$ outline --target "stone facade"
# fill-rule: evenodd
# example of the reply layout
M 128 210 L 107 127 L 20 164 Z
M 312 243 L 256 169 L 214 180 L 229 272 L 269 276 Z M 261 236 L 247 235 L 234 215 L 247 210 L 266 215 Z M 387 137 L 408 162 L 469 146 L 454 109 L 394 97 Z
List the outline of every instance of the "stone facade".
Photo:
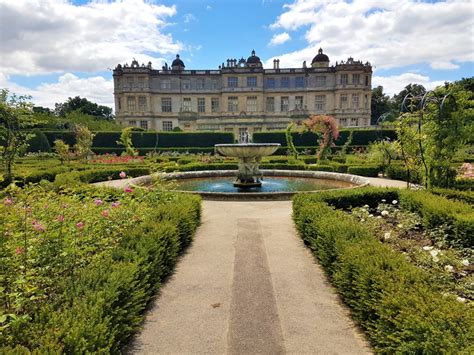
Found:
M 185 64 L 177 57 L 170 67 L 166 64 L 159 70 L 153 69 L 151 63 L 139 65 L 135 59 L 131 65 L 119 65 L 113 70 L 116 114 L 117 120 L 124 126 L 134 126 L 161 131 L 166 131 L 178 127 L 185 131 L 222 131 L 233 132 L 237 137 L 261 131 L 282 130 L 291 122 L 296 122 L 315 114 L 325 114 L 335 116 L 341 127 L 365 127 L 370 125 L 370 110 L 372 66 L 368 63 L 362 63 L 351 58 L 329 67 L 329 59 L 320 49 L 309 67 L 305 61 L 301 68 L 279 68 L 279 60 L 275 59 L 273 69 L 264 69 L 260 60 L 253 51 L 248 59 L 229 59 L 216 70 L 185 70 Z

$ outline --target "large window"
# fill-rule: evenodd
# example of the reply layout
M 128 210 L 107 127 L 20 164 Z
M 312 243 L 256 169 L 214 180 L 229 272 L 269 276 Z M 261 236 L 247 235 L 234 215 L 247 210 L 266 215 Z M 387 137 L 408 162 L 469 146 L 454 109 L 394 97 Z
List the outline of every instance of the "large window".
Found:
M 231 112 L 237 112 L 238 110 L 238 97 L 234 96 L 229 96 L 228 99 L 228 111 Z
M 143 89 L 144 89 L 145 83 L 145 78 L 143 77 L 138 77 L 138 88 Z
M 326 85 L 326 76 L 316 76 L 315 79 L 315 86 L 318 87 L 325 87 Z
M 228 87 L 230 87 L 234 88 L 238 86 L 238 78 L 236 77 L 228 77 Z
M 359 108 L 359 95 L 357 94 L 352 94 L 352 108 Z
M 295 96 L 295 109 L 298 110 L 302 110 L 304 106 L 303 100 L 304 100 L 303 96 Z
M 344 108 L 343 109 L 348 107 L 348 96 L 345 94 L 341 95 L 340 96 L 340 108 Z
M 348 74 L 341 74 L 340 77 L 340 84 L 343 85 L 347 85 L 348 83 Z
M 173 122 L 171 121 L 163 121 L 162 123 L 162 127 L 163 131 L 172 131 L 173 129 Z
M 218 89 L 219 85 L 219 81 L 216 79 L 212 79 L 211 83 L 212 89 Z
M 219 98 L 211 98 L 211 111 L 214 112 L 219 112 Z
M 188 90 L 191 89 L 191 83 L 189 79 L 185 79 L 187 80 L 183 80 L 182 83 L 182 89 Z
M 325 111 L 326 97 L 325 95 L 316 95 L 315 98 L 315 111 L 319 112 L 323 112 Z
M 127 108 L 129 112 L 133 112 L 136 111 L 136 101 L 135 97 L 131 96 L 128 96 L 127 99 Z
M 353 74 L 352 77 L 352 84 L 356 85 L 360 84 L 360 74 Z
M 134 81 L 133 77 L 127 77 L 127 85 L 129 89 L 132 89 L 133 85 L 133 81 Z
M 280 111 L 283 112 L 287 112 L 289 109 L 289 97 L 281 97 L 280 107 Z
M 351 118 L 350 121 L 350 126 L 358 126 L 358 119 L 356 118 Z
M 275 110 L 275 98 L 273 97 L 267 97 L 266 100 L 266 111 L 269 112 L 274 112 Z
M 183 98 L 183 102 L 182 111 L 183 111 L 187 112 L 192 111 L 191 102 L 191 98 Z
M 247 87 L 256 87 L 257 85 L 257 77 L 247 77 Z
M 368 95 L 365 95 L 364 106 L 366 110 L 368 107 Z
M 340 121 L 340 126 L 344 127 L 347 126 L 347 118 L 342 118 L 338 121 Z
M 148 129 L 148 121 L 144 120 L 143 120 L 141 121 L 140 122 L 140 128 L 144 129 Z
M 128 125 L 131 126 L 136 126 L 136 120 L 130 120 L 129 122 L 128 120 Z
M 160 85 L 161 89 L 171 89 L 171 80 L 169 79 L 163 79 L 160 81 Z
M 304 77 L 296 77 L 295 80 L 295 87 L 300 88 L 304 87 Z
M 167 98 L 161 98 L 161 111 L 164 112 L 172 112 L 172 99 L 169 97 L 165 97 Z
M 198 78 L 196 84 L 197 89 L 200 90 L 204 89 L 205 87 L 205 79 L 203 78 Z
M 269 88 L 275 88 L 275 78 L 267 78 L 266 81 L 266 87 Z
M 205 112 L 205 98 L 198 98 L 198 112 L 202 113 Z
M 280 87 L 285 88 L 289 88 L 289 77 L 282 77 L 280 80 Z
M 142 112 L 147 110 L 147 100 L 145 96 L 139 96 L 138 99 L 138 105 L 139 111 L 141 111 Z
M 257 110 L 257 97 L 255 96 L 249 96 L 248 98 L 247 96 L 247 100 L 246 111 L 249 112 L 256 112 Z

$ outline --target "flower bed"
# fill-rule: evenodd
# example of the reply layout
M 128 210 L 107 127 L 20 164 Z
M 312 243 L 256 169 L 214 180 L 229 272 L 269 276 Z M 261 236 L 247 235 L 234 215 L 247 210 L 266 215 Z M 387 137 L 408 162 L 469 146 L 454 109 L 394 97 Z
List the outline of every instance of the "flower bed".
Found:
M 406 193 L 388 189 L 364 188 L 360 189 L 320 193 L 312 195 L 298 195 L 293 202 L 294 218 L 300 235 L 317 257 L 344 300 L 351 309 L 354 317 L 366 331 L 369 339 L 377 352 L 402 353 L 471 353 L 474 342 L 474 314 L 468 298 L 473 297 L 469 283 L 471 259 L 463 249 L 454 249 L 448 237 L 439 239 L 436 229 L 422 230 L 423 220 L 421 216 L 406 209 L 398 207 L 399 195 Z M 457 276 L 463 274 L 464 280 L 459 281 Z M 420 258 L 412 257 L 419 254 Z
M 0 206 L 0 252 L 2 259 L 0 271 L 0 353 L 34 350 L 40 353 L 56 353 L 117 352 L 139 325 L 147 302 L 157 291 L 161 282 L 171 271 L 179 253 L 188 245 L 199 222 L 200 204 L 198 197 L 139 190 L 116 191 L 87 188 L 79 190 L 63 190 L 58 194 L 34 186 L 23 190 L 9 191 Z

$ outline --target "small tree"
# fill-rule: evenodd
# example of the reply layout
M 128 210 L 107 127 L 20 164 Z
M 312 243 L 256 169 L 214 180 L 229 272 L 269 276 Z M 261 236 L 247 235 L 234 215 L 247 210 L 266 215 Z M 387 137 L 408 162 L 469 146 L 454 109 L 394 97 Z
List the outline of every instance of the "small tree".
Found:
M 32 132 L 32 136 L 31 137 L 28 141 L 28 152 L 49 152 L 51 151 L 51 147 L 48 140 L 46 136 L 42 131 L 38 129 L 34 129 Z
M 70 154 L 69 149 L 70 148 L 68 144 L 67 144 L 63 141 L 59 139 L 58 139 L 54 141 L 54 146 L 53 148 L 61 162 L 63 165 L 65 161 L 69 161 Z
M 90 153 L 92 153 L 91 148 L 92 148 L 93 140 L 94 135 L 90 132 L 88 128 L 80 125 L 76 125 L 75 130 L 76 139 L 76 143 L 74 146 L 74 150 L 77 157 L 82 160 L 85 160 Z
M 381 166 L 384 173 L 391 164 L 392 160 L 394 160 L 398 157 L 398 153 L 399 149 L 398 142 L 391 142 L 387 140 L 382 140 L 382 141 L 370 143 L 368 149 L 368 156 L 369 160 Z
M 125 147 L 125 154 L 129 156 L 137 156 L 138 154 L 137 150 L 133 147 L 132 138 L 132 133 L 133 127 L 125 127 L 127 128 L 123 128 L 121 133 L 120 138 L 116 143 Z
M 293 122 L 289 124 L 286 129 L 285 134 L 287 145 L 287 146 L 291 152 L 294 158 L 297 159 L 299 154 L 294 144 L 293 140 L 292 131 L 294 127 L 294 123 Z
M 334 144 L 334 142 L 339 136 L 339 131 L 337 123 L 334 117 L 325 115 L 315 115 L 304 121 L 303 120 L 303 124 L 306 129 L 307 130 L 317 134 L 319 137 L 319 148 L 316 154 L 318 161 L 325 159 L 329 153 L 331 148 Z

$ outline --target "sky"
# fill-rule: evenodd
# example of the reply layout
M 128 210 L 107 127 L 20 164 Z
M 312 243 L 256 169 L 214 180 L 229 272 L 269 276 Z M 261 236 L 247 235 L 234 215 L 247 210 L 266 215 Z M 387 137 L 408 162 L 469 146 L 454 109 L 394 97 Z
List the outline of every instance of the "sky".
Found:
M 351 56 L 356 60 L 369 61 L 373 66 L 373 86 L 382 85 L 387 95 L 397 93 L 410 83 L 419 83 L 430 89 L 445 82 L 474 76 L 474 0 L 423 1 L 417 0 L 128 0 L 0 0 L 0 88 L 7 88 L 13 93 L 30 96 L 37 106 L 54 107 L 54 103 L 66 101 L 68 97 L 80 96 L 102 105 L 113 106 L 113 85 L 111 69 L 118 64 L 130 63 L 135 58 L 141 63 L 151 61 L 154 68 L 159 69 L 166 62 L 170 64 L 178 52 L 188 69 L 215 69 L 228 58 L 247 58 L 254 49 L 266 68 L 271 68 L 273 59 L 280 58 L 280 67 L 302 67 L 304 60 L 309 64 L 321 47 L 329 57 L 332 65 Z

